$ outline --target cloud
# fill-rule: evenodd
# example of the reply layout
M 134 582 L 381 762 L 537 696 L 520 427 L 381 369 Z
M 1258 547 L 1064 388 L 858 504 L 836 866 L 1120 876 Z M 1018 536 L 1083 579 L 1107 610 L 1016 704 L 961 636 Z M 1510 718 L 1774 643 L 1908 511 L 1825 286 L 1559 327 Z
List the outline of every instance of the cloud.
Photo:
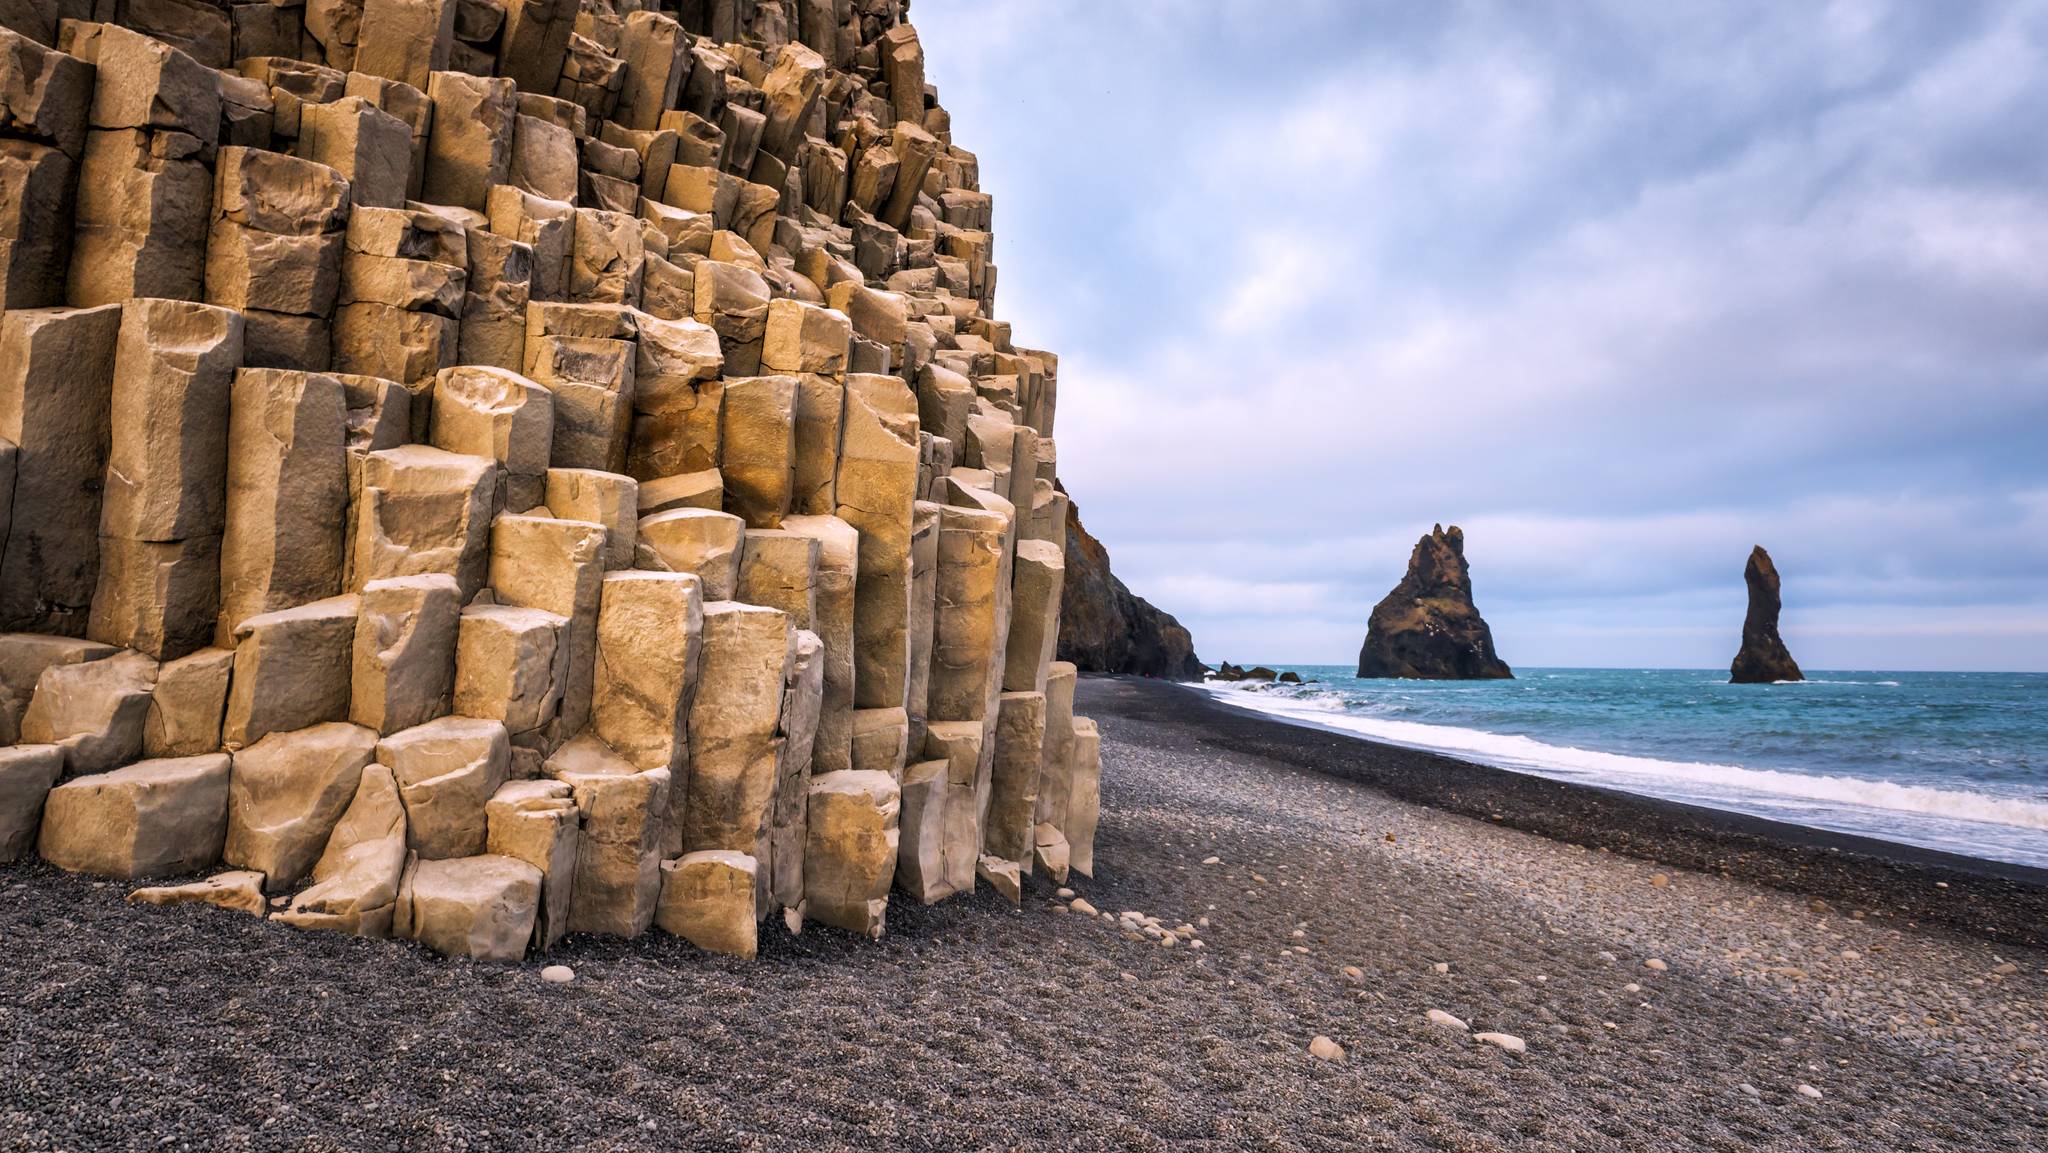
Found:
M 1244 658 L 1349 659 L 1369 611 L 1432 521 L 1463 523 L 1488 617 L 1524 663 L 1696 663 L 1711 634 L 1740 626 L 1740 566 L 1751 542 L 1769 545 L 1788 573 L 1788 596 L 1841 637 L 1892 638 L 1895 661 L 2048 666 L 1983 624 L 2047 616 L 2048 316 L 2048 161 L 2029 145 L 2048 111 L 2048 12 L 2021 3 L 1268 5 L 1183 6 L 920 0 L 915 12 L 959 140 L 977 151 L 995 204 L 1003 309 L 1025 342 L 1061 351 L 1060 472 L 1128 583 L 1190 624 L 1201 650 Z M 1882 658 L 1875 640 L 1842 654 Z

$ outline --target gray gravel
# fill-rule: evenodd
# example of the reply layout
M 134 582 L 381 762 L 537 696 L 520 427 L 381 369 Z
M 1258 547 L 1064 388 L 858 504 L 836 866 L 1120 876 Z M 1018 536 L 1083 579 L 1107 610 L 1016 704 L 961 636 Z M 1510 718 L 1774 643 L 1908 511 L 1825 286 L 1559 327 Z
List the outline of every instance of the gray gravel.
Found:
M 514 967 L 445 962 L 407 945 L 300 933 L 209 908 L 129 908 L 122 889 L 27 864 L 0 870 L 0 1149 L 380 1150 L 901 1149 L 2017 1149 L 2048 1145 L 2048 953 L 1860 909 L 1817 908 L 1801 893 L 1587 848 L 1403 801 L 1295 760 L 1242 752 L 1186 690 L 1140 682 L 1084 680 L 1079 708 L 1103 724 L 1105 777 L 1099 877 L 1073 886 L 1099 909 L 1209 924 L 1172 949 L 1063 909 L 1043 884 L 1014 912 L 986 894 L 926 910 L 892 905 L 889 936 L 875 944 L 825 930 L 770 935 L 753 965 L 709 957 L 657 932 L 631 942 L 575 937 L 545 960 L 575 967 L 574 984 L 544 985 L 538 960 Z M 1432 1007 L 1528 1042 L 1519 1057 L 1425 1022 Z M 1416 755 L 1358 742 L 1348 755 L 1383 772 L 1429 769 Z M 1307 1056 L 1316 1033 L 1347 1047 L 1342 1065 Z

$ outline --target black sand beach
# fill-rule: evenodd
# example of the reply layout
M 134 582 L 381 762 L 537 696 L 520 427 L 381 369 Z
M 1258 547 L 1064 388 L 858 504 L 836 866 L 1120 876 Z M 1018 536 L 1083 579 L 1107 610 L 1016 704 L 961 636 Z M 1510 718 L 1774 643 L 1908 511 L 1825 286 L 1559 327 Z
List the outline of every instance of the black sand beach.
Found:
M 383 1150 L 650 1149 L 2017 1149 L 2048 1145 L 2048 886 L 2042 875 L 1516 776 L 1266 720 L 1160 682 L 1083 680 L 1078 708 L 1102 723 L 1105 771 L 1099 876 L 1072 887 L 1112 919 L 1077 914 L 1040 883 L 1014 913 L 987 894 L 926 910 L 893 905 L 885 940 L 773 932 L 753 965 L 707 956 L 659 933 L 628 942 L 573 937 L 549 959 L 577 969 L 573 985 L 542 985 L 537 962 L 503 967 L 438 960 L 409 945 L 299 934 L 216 909 L 130 909 L 119 886 L 66 876 L 39 864 L 0 868 L 0 1149 Z M 1519 1055 L 1426 1020 L 1433 1008 L 1527 1043 Z M 1112 920 L 1126 909 L 1194 930 L 1169 948 Z M 1308 1056 L 1319 1033 L 1349 1050 L 1342 1064 Z

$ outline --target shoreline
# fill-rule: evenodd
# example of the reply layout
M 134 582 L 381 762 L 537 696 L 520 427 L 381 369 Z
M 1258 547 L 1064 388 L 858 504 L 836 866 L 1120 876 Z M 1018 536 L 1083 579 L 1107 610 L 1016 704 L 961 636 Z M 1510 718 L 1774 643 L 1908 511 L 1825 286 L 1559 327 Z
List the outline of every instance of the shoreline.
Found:
M 1694 871 L 1714 873 L 1822 900 L 1847 912 L 1858 909 L 2004 944 L 2048 947 L 2048 869 L 1979 858 L 1590 785 L 1554 780 L 1226 705 L 1190 684 L 1090 673 L 1085 679 L 1131 687 L 1090 702 L 1100 712 L 1198 727 L 1205 742 L 1227 750 L 1270 758 L 1368 787 L 1394 799 L 1510 827 L 1554 840 Z

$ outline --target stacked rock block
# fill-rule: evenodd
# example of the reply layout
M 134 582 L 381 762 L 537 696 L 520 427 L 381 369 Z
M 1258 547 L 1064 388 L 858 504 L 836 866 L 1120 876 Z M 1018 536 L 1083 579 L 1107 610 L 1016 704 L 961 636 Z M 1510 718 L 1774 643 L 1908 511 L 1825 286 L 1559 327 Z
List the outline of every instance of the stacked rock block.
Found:
M 412 938 L 449 953 L 516 958 L 576 932 L 634 935 L 655 925 L 711 949 L 750 955 L 773 918 L 879 936 L 890 897 L 933 903 L 987 881 L 1015 901 L 1027 876 L 1091 871 L 1100 761 L 1093 725 L 1072 715 L 1074 669 L 1054 661 L 1066 500 L 1055 486 L 1056 357 L 1019 346 L 996 316 L 989 200 L 923 74 L 922 49 L 894 0 L 692 0 L 664 9 L 610 0 L 337 0 L 261 3 L 8 0 L 0 5 L 0 815 L 0 861 L 35 852 L 64 868 L 120 878 L 217 875 L 138 891 L 138 900 L 216 902 L 309 929 Z

